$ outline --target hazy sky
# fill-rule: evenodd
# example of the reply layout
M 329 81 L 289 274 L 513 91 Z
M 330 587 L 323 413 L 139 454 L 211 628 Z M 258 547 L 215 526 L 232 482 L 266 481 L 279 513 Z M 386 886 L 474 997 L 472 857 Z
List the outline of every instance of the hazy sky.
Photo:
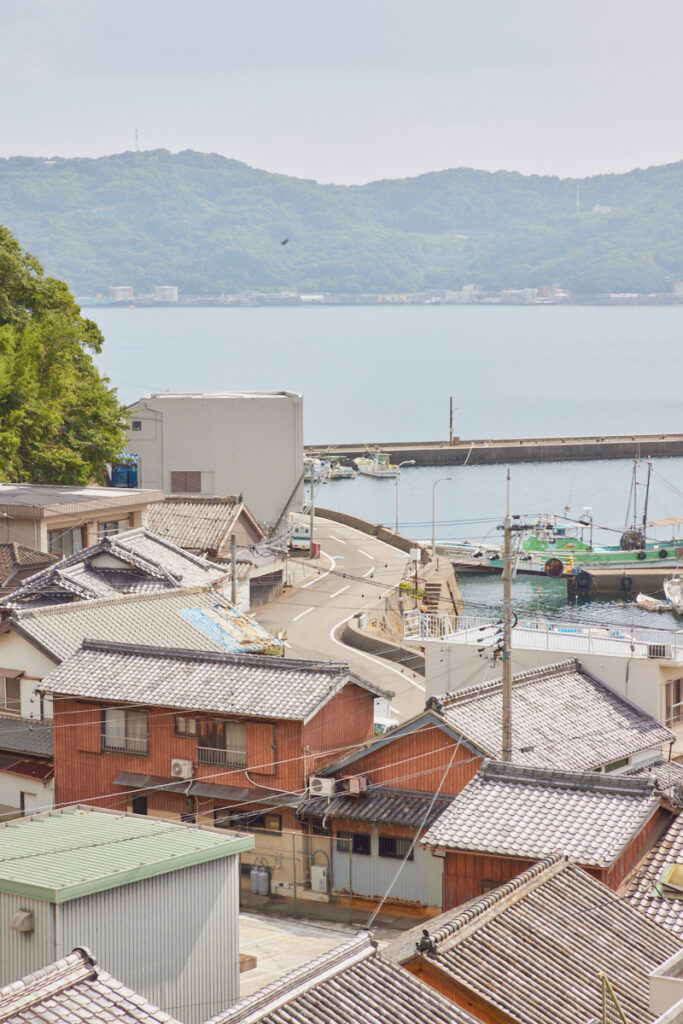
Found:
M 214 151 L 266 169 L 324 181 L 355 183 L 459 166 L 574 176 L 669 162 L 683 158 L 683 83 L 682 76 L 683 0 L 164 0 L 0 0 L 0 155 L 97 156 L 133 148 L 136 126 L 141 147 Z

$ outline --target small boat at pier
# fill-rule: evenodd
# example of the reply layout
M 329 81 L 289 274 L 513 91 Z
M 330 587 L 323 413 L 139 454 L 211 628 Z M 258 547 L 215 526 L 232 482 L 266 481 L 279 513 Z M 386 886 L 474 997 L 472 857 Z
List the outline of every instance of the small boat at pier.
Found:
M 390 454 L 383 452 L 369 452 L 367 456 L 364 456 L 355 460 L 359 472 L 363 475 L 382 479 L 385 478 L 396 478 L 398 471 L 398 467 L 390 462 Z

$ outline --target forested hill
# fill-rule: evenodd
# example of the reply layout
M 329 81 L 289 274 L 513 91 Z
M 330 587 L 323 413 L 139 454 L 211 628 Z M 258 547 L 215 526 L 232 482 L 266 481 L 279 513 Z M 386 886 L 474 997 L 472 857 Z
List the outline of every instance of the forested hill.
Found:
M 465 169 L 436 172 L 409 179 L 377 181 L 363 186 L 324 185 L 259 170 L 214 154 L 158 150 L 92 159 L 0 159 L 0 219 L 42 263 L 47 273 L 64 279 L 76 294 L 94 294 L 116 284 L 132 285 L 139 294 L 158 284 L 177 284 L 182 292 L 205 295 L 239 291 L 412 292 L 433 289 L 458 289 L 471 282 L 485 289 L 520 288 L 554 283 L 578 293 L 670 291 L 674 281 L 683 280 L 683 162 L 616 175 L 601 175 L 579 181 L 580 211 L 577 207 L 577 180 Z

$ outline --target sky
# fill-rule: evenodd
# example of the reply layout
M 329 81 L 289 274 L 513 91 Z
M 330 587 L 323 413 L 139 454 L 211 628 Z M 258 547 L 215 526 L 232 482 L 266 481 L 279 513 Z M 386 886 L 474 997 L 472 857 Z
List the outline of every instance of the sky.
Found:
M 325 182 L 353 184 L 462 166 L 574 177 L 666 163 L 682 159 L 683 89 L 683 2 L 675 0 L 283 0 L 0 0 L 0 156 L 100 156 L 134 148 L 137 128 L 140 148 L 215 152 L 267 170 Z

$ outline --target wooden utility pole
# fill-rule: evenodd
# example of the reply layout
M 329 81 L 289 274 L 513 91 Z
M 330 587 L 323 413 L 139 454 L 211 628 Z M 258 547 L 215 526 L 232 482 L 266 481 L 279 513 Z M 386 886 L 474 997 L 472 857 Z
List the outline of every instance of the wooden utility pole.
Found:
M 311 464 L 311 478 L 310 501 L 310 517 L 309 540 L 310 548 L 308 557 L 313 558 L 314 531 L 315 511 L 315 465 Z
M 452 446 L 453 442 L 453 398 L 451 395 L 450 400 L 450 406 L 449 429 L 449 442 Z
M 512 759 L 512 672 L 511 651 L 513 610 L 512 605 L 512 545 L 511 541 L 512 525 L 510 510 L 510 470 L 508 466 L 507 478 L 506 514 L 504 524 L 503 610 L 503 662 L 502 685 L 503 718 L 502 729 L 502 760 L 509 763 Z

